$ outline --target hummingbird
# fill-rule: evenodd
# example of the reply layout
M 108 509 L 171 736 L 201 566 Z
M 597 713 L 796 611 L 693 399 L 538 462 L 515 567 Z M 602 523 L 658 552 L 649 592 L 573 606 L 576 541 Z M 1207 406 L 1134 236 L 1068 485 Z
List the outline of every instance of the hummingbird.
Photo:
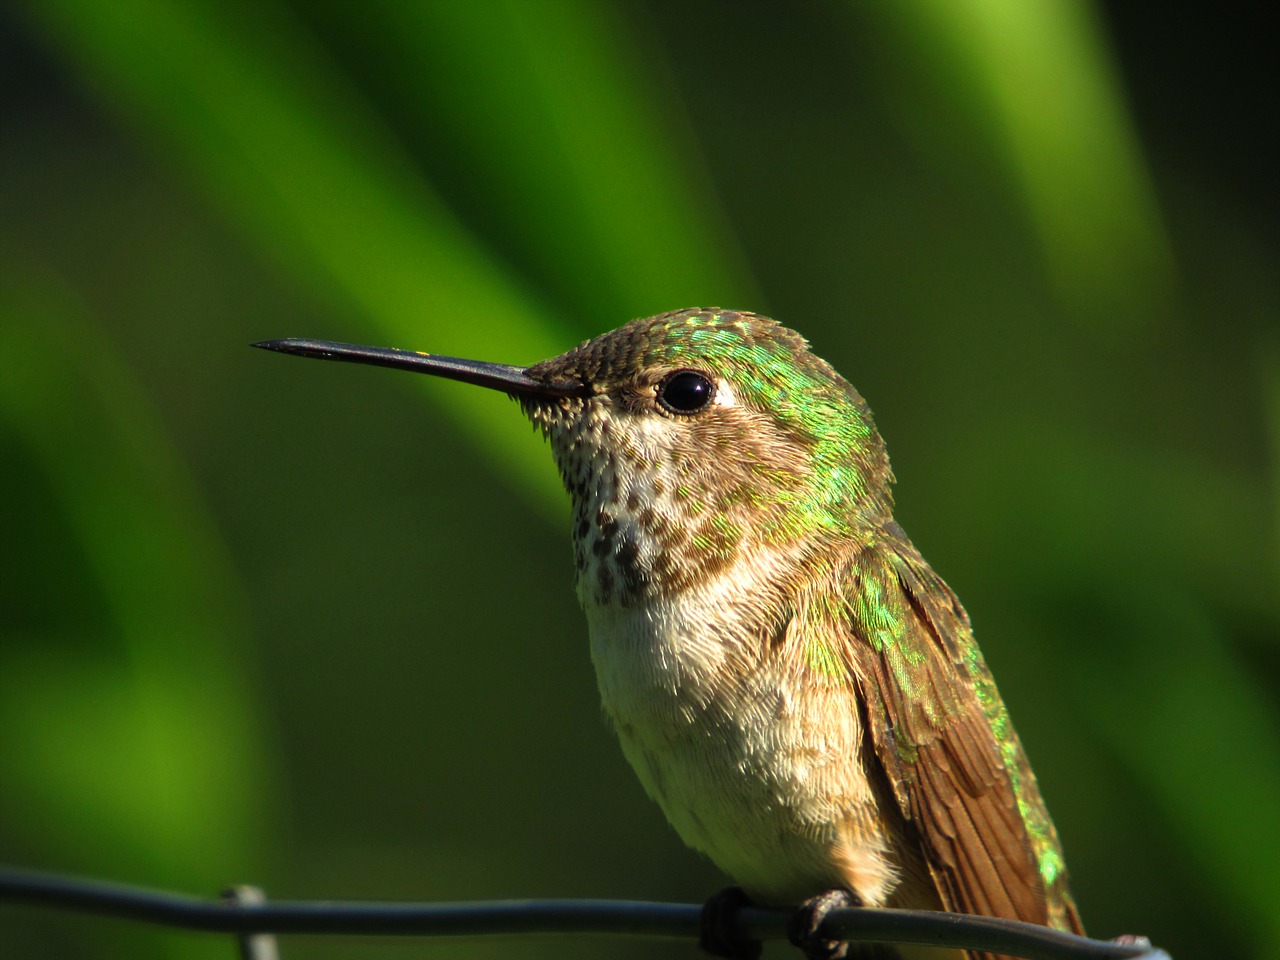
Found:
M 506 392 L 547 439 L 571 503 L 575 579 L 604 710 L 643 786 L 687 845 L 705 854 L 733 879 L 728 905 L 809 906 L 808 926 L 793 935 L 810 956 L 844 957 L 847 945 L 814 939 L 823 910 L 835 905 L 932 909 L 1014 919 L 1082 933 L 1055 827 L 962 605 L 893 519 L 892 470 L 867 402 L 799 334 L 762 315 L 702 307 L 637 319 L 529 368 L 300 338 L 254 345 L 296 355 L 406 369 Z M 985 957 L 978 953 L 853 948 L 849 956 Z M 713 933 L 703 945 L 730 955 L 736 948 Z

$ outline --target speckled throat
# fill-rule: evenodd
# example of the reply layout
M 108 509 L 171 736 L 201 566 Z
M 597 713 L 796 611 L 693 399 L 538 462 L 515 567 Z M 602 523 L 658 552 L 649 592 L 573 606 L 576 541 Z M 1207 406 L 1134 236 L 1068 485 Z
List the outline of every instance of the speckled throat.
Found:
M 734 510 L 734 498 L 725 490 L 713 503 L 695 493 L 679 463 L 649 455 L 627 431 L 619 429 L 614 416 L 602 407 L 599 411 L 581 412 L 563 429 L 549 431 L 555 458 L 573 502 L 573 540 L 578 591 L 584 603 L 631 606 L 659 596 L 680 592 L 696 578 L 711 575 L 732 562 L 743 540 L 742 510 Z

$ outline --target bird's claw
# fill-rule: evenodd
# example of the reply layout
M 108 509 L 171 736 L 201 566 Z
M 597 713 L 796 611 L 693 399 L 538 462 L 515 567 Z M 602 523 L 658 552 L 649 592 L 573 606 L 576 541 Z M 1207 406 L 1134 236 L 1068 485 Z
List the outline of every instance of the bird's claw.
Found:
M 849 944 L 845 941 L 826 939 L 820 935 L 820 928 L 827 916 L 832 910 L 858 907 L 862 905 L 860 899 L 848 889 L 836 888 L 806 900 L 794 913 L 788 925 L 788 937 L 791 943 L 802 950 L 808 960 L 844 960 L 848 955 Z
M 720 890 L 706 901 L 702 909 L 700 943 L 701 948 L 708 953 L 731 960 L 758 960 L 761 953 L 761 942 L 740 937 L 736 927 L 736 915 L 742 907 L 754 905 L 740 886 L 731 886 Z

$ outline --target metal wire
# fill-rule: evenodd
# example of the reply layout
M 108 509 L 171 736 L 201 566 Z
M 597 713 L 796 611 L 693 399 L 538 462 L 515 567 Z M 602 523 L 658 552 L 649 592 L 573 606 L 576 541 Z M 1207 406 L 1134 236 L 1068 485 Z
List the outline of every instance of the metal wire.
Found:
M 701 906 L 635 901 L 586 900 L 539 900 L 425 904 L 309 901 L 268 901 L 255 888 L 237 888 L 218 901 L 124 885 L 14 869 L 0 869 L 0 901 L 104 915 L 171 927 L 240 935 L 241 953 L 246 960 L 276 960 L 275 943 L 264 934 L 397 935 L 440 936 L 562 934 L 576 933 L 697 939 L 700 932 Z M 858 942 L 908 943 L 971 949 L 1037 960 L 1170 960 L 1169 955 L 1146 944 L 1093 940 L 1031 924 L 990 918 L 926 911 L 854 909 L 833 911 L 823 923 L 822 935 Z M 738 915 L 738 928 L 745 939 L 784 939 L 790 911 L 744 908 Z

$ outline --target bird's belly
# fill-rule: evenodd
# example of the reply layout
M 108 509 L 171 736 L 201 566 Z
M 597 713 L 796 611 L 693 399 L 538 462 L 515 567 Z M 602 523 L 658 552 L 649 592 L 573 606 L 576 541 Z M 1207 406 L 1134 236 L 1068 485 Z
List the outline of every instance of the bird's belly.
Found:
M 627 757 L 647 790 L 686 843 L 705 853 L 760 903 L 795 903 L 833 886 L 857 887 L 867 902 L 884 902 L 896 882 L 888 825 L 881 820 L 862 763 L 860 722 L 850 687 L 803 682 L 783 664 L 745 658 L 717 637 L 698 631 L 653 629 L 676 618 L 589 611 L 593 657 L 604 703 Z
M 691 723 L 678 739 L 668 725 L 653 726 L 627 719 L 626 713 L 611 711 L 624 752 L 648 793 L 661 806 L 669 822 L 688 845 L 706 854 L 760 903 L 796 903 L 821 890 L 844 884 L 833 868 L 827 852 L 834 841 L 837 817 L 821 810 L 805 793 L 803 779 L 782 759 L 763 766 L 754 731 L 735 730 L 725 724 Z

